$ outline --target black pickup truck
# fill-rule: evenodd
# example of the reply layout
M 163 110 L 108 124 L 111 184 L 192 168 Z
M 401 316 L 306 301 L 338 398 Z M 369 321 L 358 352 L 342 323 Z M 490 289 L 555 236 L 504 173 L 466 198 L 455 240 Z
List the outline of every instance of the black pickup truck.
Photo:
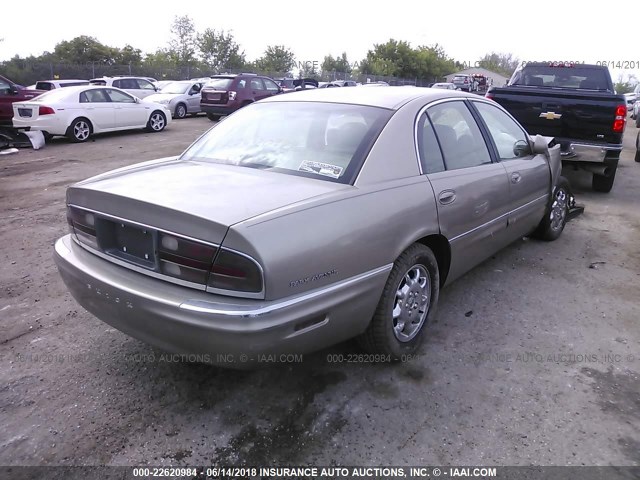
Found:
M 606 66 L 560 62 L 526 63 L 517 69 L 505 87 L 490 87 L 485 95 L 505 107 L 527 130 L 529 134 L 555 137 L 555 141 L 561 145 L 563 163 L 587 170 L 592 173 L 592 188 L 597 191 L 608 192 L 612 189 L 622 146 L 622 138 L 626 123 L 627 110 L 625 97 L 615 93 L 610 74 Z

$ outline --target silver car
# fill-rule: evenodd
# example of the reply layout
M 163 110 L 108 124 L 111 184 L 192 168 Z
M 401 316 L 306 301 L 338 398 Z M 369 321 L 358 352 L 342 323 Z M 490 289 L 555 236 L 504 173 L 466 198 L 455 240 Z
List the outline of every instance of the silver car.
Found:
M 165 85 L 158 93 L 148 96 L 143 100 L 166 105 L 171 112 L 174 118 L 181 119 L 190 114 L 194 115 L 200 112 L 201 90 L 203 83 L 199 81 L 176 81 Z
M 417 350 L 436 311 L 440 289 L 514 240 L 532 234 L 551 241 L 563 232 L 569 209 L 570 187 L 560 175 L 560 146 L 551 147 L 543 136 L 533 138 L 497 103 L 476 95 L 439 89 L 381 87 L 374 89 L 314 89 L 299 95 L 278 95 L 247 106 L 218 123 L 179 156 L 149 161 L 100 175 L 68 187 L 66 201 L 70 233 L 55 242 L 55 257 L 61 276 L 75 299 L 98 318 L 134 337 L 175 353 L 196 354 L 204 361 L 238 368 L 261 361 L 259 356 L 310 352 L 353 337 L 381 359 L 396 360 Z

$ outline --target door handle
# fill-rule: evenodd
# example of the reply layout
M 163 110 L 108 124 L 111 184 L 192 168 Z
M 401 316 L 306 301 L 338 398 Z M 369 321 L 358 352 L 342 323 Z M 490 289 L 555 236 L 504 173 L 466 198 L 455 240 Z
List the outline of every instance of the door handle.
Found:
M 515 172 L 511 174 L 511 183 L 512 183 L 516 184 L 520 182 L 522 177 L 521 176 L 518 172 Z
M 451 190 L 447 190 L 440 192 L 440 193 L 438 197 L 439 202 L 443 205 L 451 204 L 455 201 L 456 197 L 455 191 Z

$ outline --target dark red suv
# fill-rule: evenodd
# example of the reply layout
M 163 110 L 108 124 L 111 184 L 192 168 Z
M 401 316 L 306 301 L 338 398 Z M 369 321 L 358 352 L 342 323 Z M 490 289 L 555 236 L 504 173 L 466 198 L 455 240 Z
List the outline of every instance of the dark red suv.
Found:
M 205 84 L 201 91 L 201 109 L 211 121 L 217 121 L 222 115 L 227 115 L 244 106 L 253 102 L 282 92 L 282 88 L 277 85 L 275 81 L 270 78 L 253 74 L 244 73 L 235 75 L 227 74 L 212 76 L 210 81 Z

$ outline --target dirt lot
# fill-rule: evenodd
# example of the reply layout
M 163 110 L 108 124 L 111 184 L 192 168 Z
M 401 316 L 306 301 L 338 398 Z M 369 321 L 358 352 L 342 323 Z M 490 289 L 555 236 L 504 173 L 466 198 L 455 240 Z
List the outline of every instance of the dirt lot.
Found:
M 52 242 L 67 232 L 64 207 L 65 186 L 94 174 L 147 159 L 179 153 L 212 124 L 203 117 L 176 121 L 163 134 L 131 133 L 104 136 L 81 146 L 57 139 L 42 150 L 0 157 L 0 426 L 0 465 L 209 465 L 213 464 L 464 465 L 640 465 L 640 219 L 639 199 L 640 164 L 634 164 L 632 148 L 637 129 L 629 124 L 616 185 L 610 194 L 591 193 L 586 173 L 566 172 L 587 212 L 569 224 L 557 243 L 520 240 L 442 292 L 438 320 L 430 327 L 428 340 L 414 361 L 394 365 L 338 362 L 359 350 L 350 342 L 304 358 L 303 362 L 272 365 L 254 372 L 229 371 L 198 364 L 181 363 L 107 326 L 79 307 L 67 293 L 52 260 Z

